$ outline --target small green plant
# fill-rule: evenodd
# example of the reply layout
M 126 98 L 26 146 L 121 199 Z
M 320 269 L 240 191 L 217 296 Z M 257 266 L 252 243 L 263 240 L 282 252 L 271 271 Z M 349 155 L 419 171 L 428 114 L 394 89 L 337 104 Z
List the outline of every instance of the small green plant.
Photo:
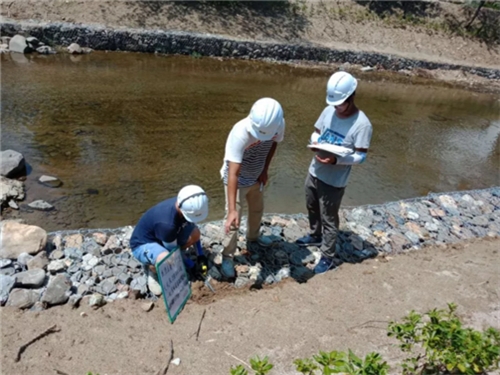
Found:
M 248 375 L 248 371 L 241 365 L 239 365 L 235 367 L 231 367 L 230 371 L 230 375 Z
M 500 359 L 500 333 L 491 327 L 483 333 L 469 328 L 463 328 L 460 320 L 455 313 L 456 304 L 448 304 L 448 311 L 433 309 L 423 316 L 412 311 L 408 316 L 404 317 L 402 323 L 390 322 L 387 335 L 397 338 L 400 342 L 400 349 L 412 355 L 405 359 L 402 365 L 404 374 L 434 374 L 438 373 L 451 374 L 481 374 L 487 371 L 498 367 Z
M 261 360 L 258 356 L 249 360 L 252 368 L 255 372 L 255 375 L 265 375 L 270 372 L 270 371 L 274 366 L 273 364 L 269 363 L 269 360 L 267 356 L 262 359 Z
M 202 54 L 201 54 L 198 52 L 195 51 L 191 53 L 191 58 L 198 59 L 202 58 Z
M 273 364 L 269 363 L 269 360 L 267 356 L 262 359 L 258 356 L 250 359 L 250 364 L 252 369 L 255 373 L 255 375 L 265 375 L 269 373 L 274 366 Z M 249 373 L 241 364 L 236 367 L 231 367 L 230 372 L 231 375 L 248 375 Z
M 317 355 L 313 356 L 314 361 L 310 359 L 299 359 L 294 362 L 297 370 L 303 374 L 308 375 L 313 375 L 317 369 L 321 370 L 321 374 L 326 375 L 341 373 L 349 375 L 386 375 L 389 368 L 387 364 L 378 353 L 370 353 L 363 359 L 359 358 L 350 349 L 348 353 L 335 351 L 329 352 L 321 352 Z

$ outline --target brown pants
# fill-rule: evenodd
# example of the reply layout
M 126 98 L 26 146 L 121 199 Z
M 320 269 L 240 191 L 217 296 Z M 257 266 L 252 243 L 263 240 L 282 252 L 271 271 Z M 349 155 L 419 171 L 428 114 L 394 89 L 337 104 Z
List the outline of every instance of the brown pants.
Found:
M 240 223 L 241 221 L 242 213 L 248 204 L 247 230 L 246 237 L 247 241 L 255 241 L 259 237 L 260 227 L 264 209 L 263 194 L 260 190 L 260 183 L 257 183 L 249 187 L 241 188 L 237 188 L 236 204 L 236 208 L 238 212 Z M 223 242 L 224 248 L 223 255 L 232 255 L 236 251 L 238 236 L 238 228 L 233 228 L 225 237 Z M 225 184 L 225 191 L 226 203 L 225 210 L 227 219 L 228 207 L 228 190 Z

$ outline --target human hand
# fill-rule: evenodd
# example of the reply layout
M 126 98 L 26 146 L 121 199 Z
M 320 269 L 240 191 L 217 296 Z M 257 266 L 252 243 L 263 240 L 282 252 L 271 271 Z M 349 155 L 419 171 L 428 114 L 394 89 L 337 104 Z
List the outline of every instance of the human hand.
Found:
M 267 170 L 264 170 L 258 178 L 257 181 L 263 184 L 264 185 L 266 185 L 268 180 L 268 175 Z
M 310 150 L 314 152 L 318 152 L 320 150 L 316 148 L 310 148 Z M 317 142 L 311 142 L 312 145 L 316 145 L 319 143 Z
M 208 258 L 204 255 L 200 255 L 202 256 L 198 256 L 197 259 L 195 269 L 196 269 L 196 273 L 202 276 L 202 277 L 206 277 L 208 270 Z
M 323 158 L 317 155 L 314 157 L 320 162 L 324 164 L 336 164 L 337 160 L 336 156 L 334 155 L 327 157 Z
M 234 211 L 229 211 L 225 224 L 225 233 L 228 234 L 230 230 L 234 227 L 234 228 L 238 228 L 239 226 L 239 216 L 237 211 L 236 210 Z

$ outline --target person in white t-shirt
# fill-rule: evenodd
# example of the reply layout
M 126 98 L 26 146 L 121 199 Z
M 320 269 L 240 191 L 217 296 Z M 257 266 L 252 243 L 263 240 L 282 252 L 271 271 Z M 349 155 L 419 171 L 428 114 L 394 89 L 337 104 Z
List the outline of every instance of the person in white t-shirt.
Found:
M 249 116 L 243 119 L 234 125 L 227 139 L 223 164 L 221 174 L 225 187 L 226 205 L 225 234 L 222 270 L 224 275 L 229 278 L 234 276 L 234 265 L 231 258 L 237 247 L 237 234 L 242 214 L 246 204 L 248 205 L 247 231 L 246 235 L 247 243 L 247 248 L 251 249 L 253 245 L 270 246 L 271 242 L 266 238 L 259 235 L 261 221 L 264 209 L 263 194 L 263 187 L 268 183 L 268 168 L 277 148 L 277 144 L 284 139 L 285 122 L 282 107 L 277 101 L 271 98 L 263 98 L 255 102 L 251 109 Z
M 342 199 L 353 165 L 359 165 L 365 161 L 370 144 L 373 130 L 370 120 L 355 104 L 355 94 L 357 86 L 357 80 L 350 74 L 346 72 L 336 72 L 330 78 L 327 84 L 327 96 L 326 101 L 328 105 L 323 111 L 316 122 L 314 131 L 311 137 L 311 144 L 323 143 L 345 147 L 351 149 L 352 153 L 346 156 L 337 156 L 331 153 L 313 148 L 316 153 L 311 162 L 305 184 L 306 199 L 311 233 L 295 241 L 302 246 L 320 246 L 322 256 L 314 271 L 318 275 L 335 267 L 334 260 L 337 236 L 339 228 L 339 211 Z

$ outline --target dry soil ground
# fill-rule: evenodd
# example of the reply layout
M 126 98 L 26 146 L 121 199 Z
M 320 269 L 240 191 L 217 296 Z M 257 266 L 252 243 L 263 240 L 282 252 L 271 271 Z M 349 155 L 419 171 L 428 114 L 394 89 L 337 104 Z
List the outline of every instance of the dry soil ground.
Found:
M 55 307 L 42 312 L 22 312 L 7 308 L 1 308 L 1 354 L 2 374 L 57 374 L 56 370 L 69 374 L 85 374 L 90 371 L 106 374 L 154 374 L 165 365 L 170 355 L 170 339 L 173 343 L 175 357 L 182 359 L 179 366 L 171 365 L 168 374 L 227 374 L 230 366 L 240 364 L 236 357 L 245 361 L 252 355 L 268 355 L 276 367 L 271 374 L 294 374 L 293 359 L 312 355 L 319 350 L 343 350 L 351 348 L 360 355 L 377 350 L 392 364 L 401 359 L 401 355 L 394 345 L 396 340 L 386 337 L 387 321 L 399 319 L 413 309 L 423 312 L 436 307 L 445 309 L 447 301 L 458 303 L 460 316 L 469 324 L 479 329 L 489 326 L 500 328 L 500 239 L 478 241 L 447 248 L 430 248 L 388 258 L 372 259 L 359 264 L 344 264 L 339 269 L 300 284 L 290 281 L 265 290 L 222 291 L 222 285 L 215 285 L 220 293 L 213 298 L 196 291 L 197 301 L 188 303 L 174 324 L 170 324 L 161 301 L 151 312 L 141 310 L 141 301 L 123 300 L 94 311 L 86 305 L 74 310 L 67 306 Z M 14 359 L 19 347 L 55 323 L 61 330 L 38 341 L 27 348 L 18 363 Z M 196 332 L 204 310 L 206 314 L 197 341 Z

